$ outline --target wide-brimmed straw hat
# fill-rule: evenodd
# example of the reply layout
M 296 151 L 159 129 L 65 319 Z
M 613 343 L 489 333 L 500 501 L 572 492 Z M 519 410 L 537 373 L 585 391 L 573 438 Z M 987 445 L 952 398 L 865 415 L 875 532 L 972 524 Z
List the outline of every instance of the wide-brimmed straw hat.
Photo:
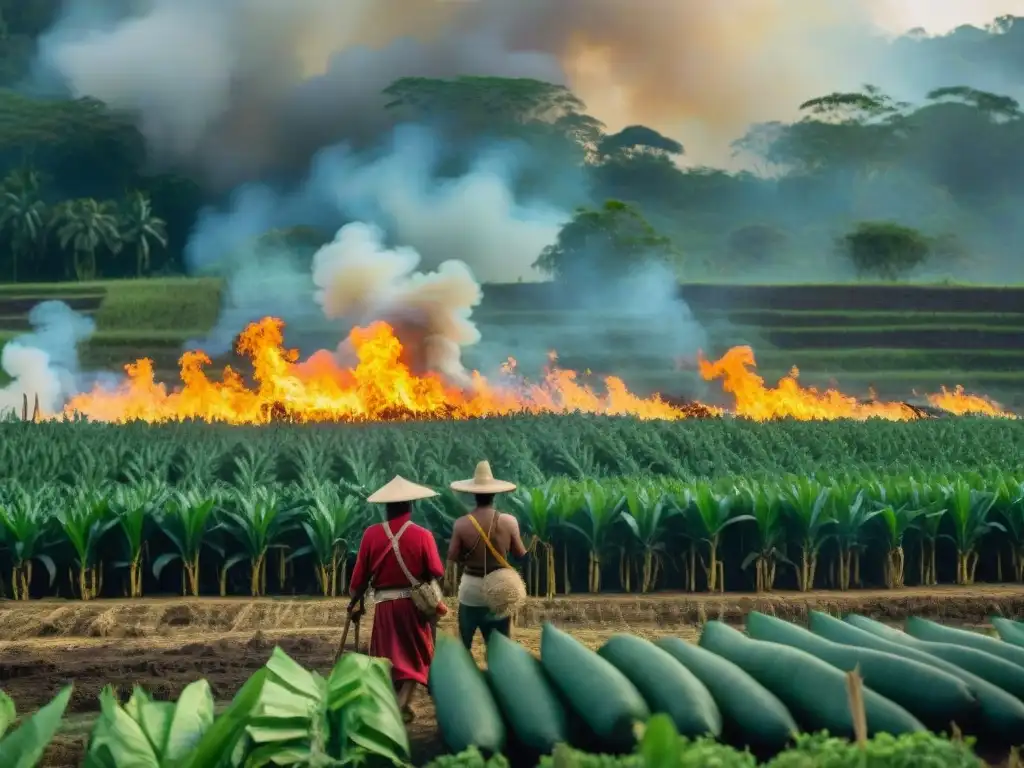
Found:
M 482 461 L 477 464 L 473 478 L 465 480 L 456 481 L 450 484 L 450 488 L 454 491 L 473 494 L 494 494 L 514 491 L 517 486 L 512 483 L 495 479 L 488 461 Z
M 367 500 L 372 503 L 390 503 L 409 502 L 438 496 L 437 492 L 427 487 L 412 482 L 400 476 L 396 475 L 392 480 L 369 496 Z

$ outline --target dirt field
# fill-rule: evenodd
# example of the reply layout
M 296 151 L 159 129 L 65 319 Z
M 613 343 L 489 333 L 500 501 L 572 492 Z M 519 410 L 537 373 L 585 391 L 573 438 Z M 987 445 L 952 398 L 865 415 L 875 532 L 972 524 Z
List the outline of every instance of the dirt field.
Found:
M 265 662 L 275 644 L 306 667 L 328 671 L 337 649 L 345 602 L 340 600 L 284 599 L 149 599 L 134 601 L 0 603 L 0 687 L 13 697 L 21 713 L 32 711 L 50 699 L 67 682 L 76 684 L 67 724 L 42 763 L 48 768 L 78 766 L 97 706 L 97 696 L 105 684 L 115 685 L 126 696 L 138 684 L 157 696 L 173 700 L 188 683 L 205 676 L 218 700 L 228 701 L 244 681 Z M 797 621 L 810 609 L 839 613 L 852 611 L 895 622 L 911 614 L 935 618 L 951 624 L 983 624 L 991 614 L 1024 617 L 1024 586 L 872 592 L 709 596 L 671 595 L 648 597 L 561 598 L 551 602 L 532 600 L 518 617 L 516 638 L 536 652 L 542 623 L 549 620 L 569 630 L 588 646 L 597 647 L 612 633 L 627 631 L 647 637 L 674 635 L 695 640 L 701 621 L 720 618 L 739 623 L 748 610 L 759 610 Z M 431 702 L 422 692 L 416 700 L 418 719 L 410 728 L 416 765 L 445 749 L 438 739 Z M 367 616 L 360 634 L 364 649 L 369 637 L 372 617 Z M 454 633 L 455 620 L 446 618 L 439 631 Z M 474 655 L 484 661 L 480 641 Z

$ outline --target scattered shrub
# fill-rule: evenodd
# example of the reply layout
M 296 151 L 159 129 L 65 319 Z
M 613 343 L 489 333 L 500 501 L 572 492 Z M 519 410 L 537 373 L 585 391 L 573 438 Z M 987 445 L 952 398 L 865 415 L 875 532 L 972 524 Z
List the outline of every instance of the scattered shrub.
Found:
M 918 230 L 890 222 L 862 222 L 840 240 L 840 249 L 851 262 L 859 275 L 878 277 L 889 280 L 895 280 L 926 261 L 932 253 L 933 242 Z

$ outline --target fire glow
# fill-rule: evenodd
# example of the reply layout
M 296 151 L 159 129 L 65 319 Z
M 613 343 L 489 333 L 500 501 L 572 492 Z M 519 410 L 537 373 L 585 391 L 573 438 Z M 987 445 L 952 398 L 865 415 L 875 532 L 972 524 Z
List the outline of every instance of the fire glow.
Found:
M 203 351 L 187 351 L 180 359 L 180 384 L 172 388 L 155 380 L 152 360 L 143 358 L 124 367 L 128 378 L 116 388 L 98 388 L 71 398 L 62 415 L 112 423 L 195 420 L 233 424 L 267 424 L 276 420 L 300 423 L 357 421 L 361 422 L 424 419 L 468 419 L 511 415 L 577 412 L 665 420 L 724 415 L 722 408 L 673 404 L 659 395 L 644 397 L 631 393 L 621 378 L 605 377 L 601 392 L 584 383 L 577 372 L 550 366 L 540 381 L 532 383 L 518 376 L 511 358 L 497 381 L 472 371 L 468 386 L 455 388 L 437 374 L 416 375 L 403 360 L 403 347 L 392 326 L 381 322 L 353 329 L 348 338 L 357 362 L 351 367 L 342 367 L 331 353 L 323 350 L 301 361 L 297 351 L 284 346 L 284 322 L 269 316 L 247 327 L 238 339 L 237 352 L 251 362 L 254 385 L 249 385 L 239 371 L 225 366 L 218 381 L 210 378 L 205 369 L 213 363 Z M 782 418 L 817 420 L 880 418 L 907 421 L 919 418 L 918 411 L 900 402 L 865 402 L 831 389 L 821 391 L 798 384 L 796 369 L 771 388 L 757 375 L 753 351 L 748 347 L 732 347 L 717 361 L 699 360 L 700 375 L 707 381 L 717 380 L 736 403 L 728 412 L 759 422 Z M 927 396 L 931 406 L 956 415 L 969 413 L 1013 417 L 996 403 L 958 388 Z

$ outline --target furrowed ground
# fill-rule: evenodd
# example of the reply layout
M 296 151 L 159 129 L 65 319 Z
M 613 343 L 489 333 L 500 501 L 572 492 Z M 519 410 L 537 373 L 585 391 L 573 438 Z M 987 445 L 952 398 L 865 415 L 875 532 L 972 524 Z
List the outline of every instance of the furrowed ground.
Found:
M 98 707 L 98 693 L 109 684 L 126 697 L 139 684 L 159 698 L 173 699 L 192 681 L 205 676 L 219 702 L 227 702 L 244 681 L 265 663 L 276 644 L 304 666 L 324 672 L 330 669 L 339 642 L 345 602 L 341 600 L 287 599 L 195 599 L 170 598 L 90 602 L 44 601 L 0 603 L 0 687 L 13 697 L 22 713 L 34 712 L 68 682 L 76 684 L 67 722 L 43 760 L 43 768 L 71 768 L 78 765 Z M 542 622 L 551 621 L 594 649 L 616 632 L 628 632 L 649 638 L 672 635 L 695 641 L 703 621 L 719 618 L 739 625 L 747 611 L 756 610 L 800 622 L 811 609 L 838 615 L 852 611 L 894 624 L 911 615 L 933 618 L 949 625 L 978 626 L 994 615 L 1024 617 L 1024 586 L 979 586 L 878 591 L 707 595 L 662 594 L 650 596 L 561 597 L 549 602 L 532 598 L 517 619 L 516 638 L 537 653 Z M 430 700 L 421 691 L 416 699 L 417 720 L 409 727 L 416 765 L 443 751 Z M 365 650 L 372 624 L 372 611 L 360 631 L 361 649 Z M 440 625 L 440 632 L 455 633 L 455 609 Z M 474 650 L 478 663 L 484 663 L 483 646 L 478 640 Z M 355 635 L 350 632 L 348 650 L 354 649 Z
M 803 384 L 836 387 L 861 397 L 872 391 L 885 399 L 900 399 L 958 384 L 1016 407 L 1024 401 L 1024 288 L 913 286 L 853 284 L 821 286 L 686 285 L 680 291 L 708 336 L 708 355 L 718 355 L 731 345 L 751 344 L 756 352 L 759 373 L 771 384 L 797 366 Z M 217 280 L 180 278 L 0 287 L 0 341 L 8 340 L 29 329 L 28 312 L 40 300 L 59 299 L 96 320 L 97 333 L 81 350 L 84 369 L 117 369 L 140 356 L 152 358 L 160 380 L 176 382 L 178 361 L 184 342 L 203 337 L 213 326 L 219 309 L 221 288 Z M 661 349 L 637 352 L 648 321 L 600 316 L 602 331 L 595 331 L 595 312 L 564 308 L 564 301 L 545 286 L 486 286 L 484 302 L 475 315 L 485 340 L 547 338 L 556 327 L 560 366 L 622 376 L 640 394 L 660 391 L 673 396 L 688 387 L 674 360 Z M 319 343 L 332 348 L 337 342 L 337 329 L 326 323 L 320 328 L 300 328 L 305 347 Z M 214 363 L 236 362 L 229 356 Z

